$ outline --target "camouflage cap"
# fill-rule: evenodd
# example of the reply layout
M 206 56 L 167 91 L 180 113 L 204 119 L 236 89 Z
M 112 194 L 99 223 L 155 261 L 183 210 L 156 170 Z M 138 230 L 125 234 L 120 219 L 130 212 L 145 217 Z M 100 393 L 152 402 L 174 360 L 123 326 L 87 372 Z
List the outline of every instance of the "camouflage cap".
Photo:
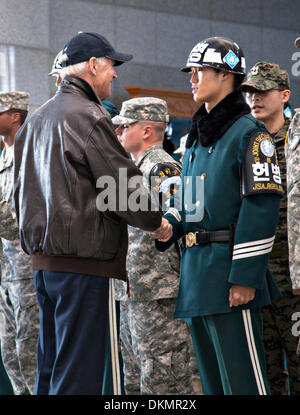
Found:
M 294 43 L 295 47 L 300 48 L 300 37 L 296 38 Z
M 277 64 L 273 63 L 263 62 L 258 62 L 251 68 L 247 75 L 246 81 L 242 83 L 241 87 L 242 91 L 246 92 L 249 88 L 253 88 L 257 90 L 264 91 L 270 90 L 274 88 L 286 89 L 290 89 L 288 73 Z
M 166 101 L 158 98 L 150 97 L 142 97 L 140 98 L 134 98 L 123 102 L 121 109 L 120 114 L 112 118 L 113 124 L 118 125 L 125 124 L 129 124 L 144 120 L 150 121 L 163 122 L 168 122 L 169 120 L 167 105 Z
M 28 111 L 29 103 L 29 94 L 25 92 L 13 91 L 11 92 L 0 92 L 0 112 L 4 112 L 9 110 L 12 109 L 17 109 L 24 110 Z

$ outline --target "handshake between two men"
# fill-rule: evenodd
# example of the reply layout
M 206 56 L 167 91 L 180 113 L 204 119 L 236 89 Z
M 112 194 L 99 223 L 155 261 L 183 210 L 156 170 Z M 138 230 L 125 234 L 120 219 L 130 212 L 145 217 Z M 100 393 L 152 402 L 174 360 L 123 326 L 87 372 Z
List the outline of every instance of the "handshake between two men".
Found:
M 160 240 L 158 241 L 164 242 L 168 241 L 172 236 L 173 232 L 173 228 L 171 224 L 169 223 L 167 219 L 163 218 L 162 219 L 161 224 L 159 228 L 152 232 L 148 232 L 150 236 L 154 238 Z

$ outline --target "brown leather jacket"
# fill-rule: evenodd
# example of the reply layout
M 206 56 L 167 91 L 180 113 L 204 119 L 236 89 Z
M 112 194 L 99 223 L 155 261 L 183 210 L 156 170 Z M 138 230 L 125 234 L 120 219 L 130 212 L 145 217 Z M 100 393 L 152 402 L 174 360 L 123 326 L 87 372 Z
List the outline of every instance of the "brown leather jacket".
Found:
M 128 156 L 116 137 L 109 115 L 88 83 L 76 76 L 66 76 L 54 97 L 35 111 L 18 132 L 15 141 L 15 175 L 14 198 L 20 233 L 21 244 L 25 252 L 33 256 L 33 269 L 44 269 L 53 271 L 72 272 L 126 279 L 127 224 L 149 231 L 160 227 L 162 213 L 158 211 L 146 211 L 120 210 L 117 196 L 116 210 L 112 211 L 99 211 L 96 206 L 96 199 L 101 189 L 96 188 L 97 179 L 106 176 L 113 177 L 118 192 L 120 182 L 119 169 L 126 169 L 128 179 L 142 174 Z M 137 189 L 131 187 L 127 192 L 127 198 Z M 148 192 L 145 197 L 149 198 Z

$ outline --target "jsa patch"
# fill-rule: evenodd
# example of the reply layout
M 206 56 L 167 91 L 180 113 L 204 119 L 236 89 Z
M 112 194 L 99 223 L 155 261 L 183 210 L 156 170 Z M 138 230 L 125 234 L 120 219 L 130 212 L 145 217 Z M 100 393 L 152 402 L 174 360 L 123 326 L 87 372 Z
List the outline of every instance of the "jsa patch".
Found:
M 276 148 L 271 135 L 265 131 L 259 130 L 250 135 L 244 157 L 244 161 L 242 167 L 242 195 L 246 196 L 254 194 L 267 193 L 274 193 L 282 195 L 283 192 Z

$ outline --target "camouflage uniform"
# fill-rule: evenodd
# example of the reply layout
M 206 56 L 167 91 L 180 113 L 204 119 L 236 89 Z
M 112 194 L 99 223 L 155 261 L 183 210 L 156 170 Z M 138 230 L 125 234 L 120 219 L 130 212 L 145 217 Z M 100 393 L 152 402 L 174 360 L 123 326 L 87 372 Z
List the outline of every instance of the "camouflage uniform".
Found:
M 287 186 L 288 208 L 288 232 L 289 254 L 289 262 L 292 286 L 297 298 L 300 298 L 300 225 L 299 221 L 300 215 L 300 207 L 299 203 L 300 193 L 300 108 L 297 108 L 289 129 L 288 138 L 285 149 L 286 150 L 287 170 Z M 297 353 L 300 359 L 300 336 L 299 339 Z
M 18 236 L 18 226 L 15 213 L 14 212 L 11 208 L 10 204 L 3 200 L 3 196 L 0 187 L 0 237 L 4 238 L 8 240 L 13 240 L 17 238 Z
M 282 298 L 261 309 L 264 321 L 264 341 L 266 356 L 267 372 L 271 393 L 278 395 L 286 395 L 290 389 L 290 394 L 300 394 L 300 357 L 296 355 L 297 339 L 292 333 L 292 327 L 294 323 L 292 316 L 300 307 L 300 297 L 293 295 L 289 269 L 289 260 L 287 230 L 287 195 L 285 191 L 280 204 L 280 215 L 276 233 L 276 237 L 269 263 L 269 267 L 282 294 Z M 261 91 L 266 91 L 274 88 L 289 89 L 289 81 L 287 72 L 283 70 L 276 64 L 264 62 L 258 62 L 249 72 L 247 79 L 243 84 L 242 89 L 252 88 Z M 286 178 L 285 141 L 291 120 L 286 118 L 283 127 L 273 136 L 277 149 L 283 187 L 286 191 Z M 288 370 L 285 369 L 284 361 L 285 355 L 288 363 Z
M 120 301 L 120 329 L 121 347 L 124 364 L 125 386 L 126 394 L 193 394 L 193 389 L 191 372 L 189 367 L 191 340 L 188 325 L 181 320 L 173 317 L 179 282 L 179 256 L 175 246 L 166 253 L 162 254 L 156 250 L 155 241 L 146 233 L 139 229 L 129 226 L 129 247 L 127 256 L 128 286 L 122 281 L 114 281 L 115 298 Z M 167 110 L 164 101 L 153 98 L 139 98 L 124 102 L 119 116 L 113 118 L 113 124 L 127 124 L 141 120 L 166 121 L 165 114 Z M 144 183 L 149 189 L 151 172 L 156 165 L 168 163 L 172 171 L 160 170 L 159 175 L 172 177 L 176 176 L 180 177 L 180 167 L 171 156 L 167 154 L 160 144 L 147 148 L 136 163 L 144 175 Z M 159 190 L 152 187 L 152 194 Z M 146 114 L 146 106 L 150 112 Z
M 288 214 L 288 230 L 289 252 L 289 262 L 292 284 L 295 295 L 300 295 L 300 265 L 299 254 L 300 238 L 299 215 L 299 204 L 300 186 L 299 182 L 300 174 L 300 148 L 299 144 L 300 140 L 300 108 L 297 108 L 289 129 L 288 140 L 286 147 L 287 173 Z M 294 41 L 295 47 L 300 48 L 300 36 Z M 300 355 L 300 335 L 296 354 Z
M 1 352 L 4 366 L 11 381 L 15 395 L 32 394 L 34 387 L 36 371 L 36 352 L 39 323 L 38 307 L 33 280 L 30 258 L 23 252 L 18 237 L 10 241 L 1 234 L 2 250 L 0 296 L 1 320 L 0 324 L 1 336 Z M 5 201 L 11 204 L 13 188 L 13 147 L 5 146 L 0 158 L 0 186 Z M 28 109 L 28 94 L 16 92 L 0 94 L 0 112 L 10 109 Z
M 18 237 L 18 226 L 16 218 L 9 204 L 3 200 L 3 197 L 0 188 L 0 237 L 4 237 L 4 238 L 9 240 L 13 240 Z M 14 393 L 12 391 L 11 385 L 4 368 L 1 356 L 0 357 L 0 395 L 5 394 L 5 395 Z M 2 245 L 1 247 L 1 254 L 2 252 Z
M 289 247 L 289 258 L 291 278 L 294 291 L 295 290 L 300 290 L 300 220 L 299 222 L 300 214 L 300 205 L 299 201 L 300 195 L 300 108 L 296 108 L 296 112 L 290 125 L 286 149 L 287 171 L 287 185 L 288 207 L 288 225 Z

